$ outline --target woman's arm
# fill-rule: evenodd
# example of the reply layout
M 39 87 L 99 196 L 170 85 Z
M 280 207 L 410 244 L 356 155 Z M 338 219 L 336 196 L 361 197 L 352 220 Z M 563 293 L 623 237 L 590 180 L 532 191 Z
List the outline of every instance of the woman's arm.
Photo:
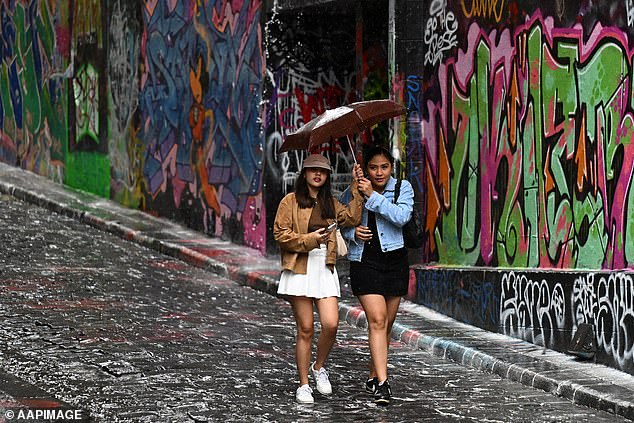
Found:
M 339 226 L 356 226 L 360 224 L 363 204 L 363 200 L 358 188 L 358 183 L 356 179 L 353 179 L 349 189 L 347 189 L 341 197 L 344 201 L 348 199 L 350 200 L 343 203 L 338 200 L 333 198 L 335 206 L 337 222 Z
M 288 251 L 302 253 L 307 252 L 319 247 L 319 240 L 315 232 L 307 234 L 302 234 L 294 231 L 292 221 L 292 209 L 293 205 L 291 199 L 291 195 L 287 195 L 281 202 L 277 211 L 274 223 L 274 238 L 279 244 L 281 249 Z
M 355 237 L 355 227 L 341 227 L 340 230 L 343 238 L 352 241 L 356 242 Z M 339 196 L 339 202 L 343 205 L 349 204 L 352 199 L 352 195 L 350 186 Z
M 411 184 L 406 180 L 402 180 L 399 197 L 396 204 L 374 191 L 367 201 L 365 206 L 368 210 L 379 214 L 397 226 L 402 227 L 410 220 L 413 208 L 414 198 L 414 193 Z

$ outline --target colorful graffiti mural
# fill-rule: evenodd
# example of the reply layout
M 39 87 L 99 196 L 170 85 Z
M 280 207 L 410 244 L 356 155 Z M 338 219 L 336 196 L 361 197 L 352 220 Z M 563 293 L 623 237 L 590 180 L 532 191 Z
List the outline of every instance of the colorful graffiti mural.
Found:
M 65 184 L 85 190 L 107 198 L 110 194 L 110 164 L 108 155 L 107 106 L 107 51 L 105 31 L 106 21 L 106 3 L 98 0 L 76 0 L 71 3 L 72 7 L 71 58 L 73 73 L 69 86 L 69 95 L 68 102 L 69 118 L 68 153 L 66 157 L 66 167 Z
M 65 83 L 68 76 L 69 47 L 68 2 L 59 0 L 18 2 L 2 0 L 0 4 L 0 20 L 1 24 L 0 39 L 0 161 L 20 166 L 60 182 L 64 181 L 67 138 L 65 97 L 67 93 Z
M 267 66 L 268 70 L 267 89 L 268 106 L 265 122 L 266 146 L 266 165 L 265 178 L 267 209 L 267 220 L 273 222 L 279 202 L 285 194 L 292 191 L 302 162 L 306 155 L 307 151 L 295 151 L 279 154 L 278 150 L 287 135 L 326 110 L 357 99 L 354 68 L 354 16 L 327 15 L 331 18 L 323 21 L 311 15 L 289 14 L 271 15 L 267 25 L 268 55 Z M 320 146 L 320 152 L 329 156 L 333 165 L 333 187 L 335 192 L 340 192 L 348 186 L 353 160 L 349 149 L 337 142 Z M 278 246 L 273 241 L 271 224 L 268 228 L 268 252 L 274 254 Z M 327 48 L 337 41 L 341 44 L 339 49 Z M 306 25 L 313 21 L 318 25 Z
M 266 138 L 266 165 L 265 179 L 268 220 L 272 223 L 277 209 L 277 205 L 283 196 L 292 190 L 307 151 L 294 151 L 278 154 L 278 150 L 286 136 L 326 110 L 359 100 L 362 96 L 366 99 L 387 97 L 386 38 L 380 38 L 381 34 L 387 35 L 387 22 L 373 24 L 370 17 L 364 16 L 361 22 L 356 21 L 355 11 L 335 7 L 313 12 L 274 14 L 269 18 L 267 25 L 268 59 L 268 84 L 266 96 L 269 100 L 265 122 Z M 345 139 L 320 145 L 318 152 L 329 156 L 333 167 L 333 194 L 337 195 L 350 185 L 353 155 Z M 357 149 L 361 150 L 365 142 L 370 142 L 373 135 L 379 140 L 388 132 L 378 127 L 372 133 L 357 138 Z M 277 245 L 273 241 L 272 224 L 268 229 L 269 253 L 276 252 Z M 357 57 L 360 61 L 359 70 L 363 76 L 358 75 L 354 64 Z M 366 27 L 374 29 L 367 32 Z M 357 42 L 359 37 L 364 42 Z
M 416 266 L 417 302 L 471 324 L 565 352 L 579 324 L 588 323 L 594 328 L 597 361 L 634 373 L 632 335 L 632 275 L 626 271 L 634 266 L 632 171 L 634 127 L 633 76 L 634 37 L 631 2 L 612 3 L 610 8 L 588 1 L 575 2 L 560 0 L 547 4 L 536 1 L 447 0 L 429 2 L 420 21 L 424 23 L 421 40 L 424 48 L 416 67 L 407 62 L 393 83 L 409 112 L 401 148 L 405 155 L 409 178 L 422 196 L 428 237 L 421 260 L 434 266 Z
M 555 27 L 554 19 L 536 11 L 525 23 L 514 28 L 487 30 L 477 22 L 469 23 L 464 47 L 454 56 L 439 48 L 433 57 L 445 55 L 434 76 L 436 83 L 423 107 L 420 134 L 411 134 L 417 128 L 410 126 L 408 143 L 420 144 L 425 151 L 426 168 L 417 176 L 425 180 L 429 259 L 442 264 L 581 269 L 619 269 L 634 266 L 634 221 L 631 217 L 634 201 L 631 194 L 634 118 L 632 104 L 632 53 L 628 34 L 616 28 L 596 22 L 589 32 L 580 24 L 564 28 Z
M 146 208 L 143 199 L 144 180 L 142 175 L 144 150 L 143 144 L 136 135 L 138 130 L 139 74 L 142 20 L 140 6 L 135 2 L 131 3 L 123 0 L 114 0 L 109 9 L 108 75 L 108 109 L 109 137 L 108 149 L 111 172 L 111 198 L 127 206 L 137 208 Z
M 143 174 L 146 181 L 142 203 L 147 211 L 174 218 L 208 234 L 225 237 L 261 250 L 265 248 L 265 223 L 261 188 L 262 171 L 264 155 L 260 121 L 261 84 L 264 67 L 260 22 L 261 4 L 259 0 L 245 1 L 218 0 L 201 2 L 143 2 L 143 28 L 141 52 L 142 67 L 139 100 L 139 138 L 144 145 Z

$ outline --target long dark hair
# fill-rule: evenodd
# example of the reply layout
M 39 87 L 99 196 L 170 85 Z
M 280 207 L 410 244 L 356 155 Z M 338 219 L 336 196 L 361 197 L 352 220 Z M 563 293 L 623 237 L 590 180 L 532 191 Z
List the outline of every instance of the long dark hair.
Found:
M 331 188 L 331 172 L 327 171 L 327 175 L 325 183 L 320 188 L 317 197 L 319 203 L 321 207 L 321 214 L 323 219 L 330 219 L 335 218 L 335 211 Z M 300 208 L 312 208 L 314 205 L 314 201 L 310 196 L 308 188 L 308 185 L 305 174 L 306 169 L 304 168 L 300 173 L 296 181 L 294 190 L 295 194 L 295 197 Z

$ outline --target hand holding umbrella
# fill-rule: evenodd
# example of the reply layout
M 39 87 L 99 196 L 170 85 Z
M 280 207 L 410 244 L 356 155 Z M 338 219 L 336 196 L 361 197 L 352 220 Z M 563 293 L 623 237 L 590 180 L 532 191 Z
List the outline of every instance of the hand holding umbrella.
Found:
M 359 181 L 362 178 L 364 178 L 364 175 L 361 166 L 357 163 L 356 162 L 353 168 L 352 175 L 353 180 Z
M 369 198 L 372 194 L 374 191 L 370 180 L 364 177 L 358 180 L 358 188 L 360 192 L 365 198 Z

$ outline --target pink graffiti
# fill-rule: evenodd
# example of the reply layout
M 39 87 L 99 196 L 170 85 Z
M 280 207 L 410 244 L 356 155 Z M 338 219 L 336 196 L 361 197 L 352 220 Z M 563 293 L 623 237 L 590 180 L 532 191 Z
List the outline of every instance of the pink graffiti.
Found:
M 427 157 L 427 221 L 430 234 L 438 229 L 429 242 L 431 249 L 436 251 L 440 263 L 451 263 L 566 268 L 591 267 L 622 268 L 634 265 L 634 254 L 627 258 L 626 241 L 628 209 L 634 159 L 630 140 L 634 133 L 634 116 L 630 102 L 632 57 L 626 34 L 617 28 L 604 27 L 598 22 L 587 37 L 579 24 L 569 28 L 555 28 L 553 19 L 536 12 L 526 23 L 513 30 L 485 32 L 476 22 L 469 27 L 467 48 L 439 65 L 436 77 L 440 93 L 440 101 L 427 101 L 428 118 L 421 121 L 421 143 Z M 477 213 L 466 206 L 476 199 Z

